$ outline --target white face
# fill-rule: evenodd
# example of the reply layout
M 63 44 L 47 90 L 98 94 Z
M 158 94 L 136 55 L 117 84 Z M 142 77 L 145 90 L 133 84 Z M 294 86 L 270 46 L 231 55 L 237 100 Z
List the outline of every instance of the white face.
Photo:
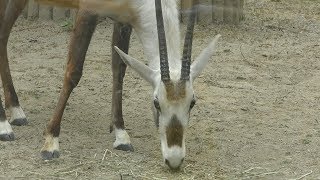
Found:
M 189 119 L 190 111 L 195 103 L 195 97 L 193 91 L 192 82 L 197 78 L 213 55 L 214 53 L 217 42 L 221 35 L 217 35 L 212 41 L 200 54 L 191 65 L 190 72 L 190 80 L 183 82 L 179 80 L 170 80 L 169 83 L 164 83 L 160 77 L 160 69 L 152 69 L 140 61 L 137 60 L 126 54 L 117 47 L 115 49 L 126 64 L 132 68 L 143 78 L 147 81 L 154 87 L 153 104 L 153 110 L 156 122 L 159 128 L 161 143 L 161 148 L 165 162 L 169 167 L 174 169 L 179 168 L 182 163 L 186 153 L 185 144 L 185 136 Z M 174 72 L 180 71 L 180 68 Z M 173 79 L 179 79 L 178 77 Z
M 192 84 L 189 80 L 186 82 L 171 82 L 166 85 L 162 82 L 159 83 L 154 92 L 153 103 L 153 110 L 155 118 L 156 123 L 159 128 L 160 137 L 161 143 L 161 148 L 163 156 L 164 161 L 170 168 L 175 169 L 179 168 L 183 162 L 186 153 L 185 144 L 185 136 L 191 110 L 195 104 L 195 99 L 193 91 Z

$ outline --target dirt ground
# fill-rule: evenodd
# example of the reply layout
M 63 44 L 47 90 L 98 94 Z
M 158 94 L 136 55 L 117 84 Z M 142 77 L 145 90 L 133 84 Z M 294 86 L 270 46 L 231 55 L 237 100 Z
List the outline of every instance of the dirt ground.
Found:
M 247 0 L 245 6 L 246 20 L 238 27 L 223 25 L 200 25 L 196 26 L 193 57 L 198 55 L 201 49 L 218 33 L 223 34 L 216 54 L 202 75 L 194 84 L 198 100 L 192 112 L 187 139 L 187 156 L 184 164 L 180 171 L 172 172 L 163 164 L 160 148 L 160 141 L 154 124 L 150 106 L 151 87 L 129 68 L 125 79 L 124 98 L 124 118 L 136 152 L 129 153 L 115 150 L 111 147 L 115 136 L 109 133 L 111 102 L 111 77 L 110 44 L 112 29 L 108 22 L 100 23 L 92 41 L 86 59 L 83 77 L 79 85 L 73 92 L 64 115 L 60 140 L 61 158 L 47 162 L 42 161 L 39 153 L 44 141 L 42 133 L 56 105 L 63 78 L 69 39 L 69 33 L 56 22 L 36 22 L 19 19 L 13 30 L 9 45 L 9 57 L 14 82 L 22 106 L 30 122 L 26 127 L 13 127 L 17 140 L 13 142 L 0 142 L 0 179 L 187 179 L 320 179 L 320 7 L 320 2 L 316 0 Z M 134 57 L 144 59 L 142 48 L 135 35 L 133 36 L 130 51 Z

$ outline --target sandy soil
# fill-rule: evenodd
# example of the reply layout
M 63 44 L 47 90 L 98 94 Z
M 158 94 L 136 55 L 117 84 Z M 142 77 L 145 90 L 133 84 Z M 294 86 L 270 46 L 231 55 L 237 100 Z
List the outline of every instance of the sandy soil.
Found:
M 44 141 L 42 135 L 43 130 L 55 107 L 61 87 L 66 60 L 69 33 L 56 23 L 50 22 L 31 22 L 20 18 L 13 30 L 9 45 L 9 55 L 13 78 L 22 105 L 31 124 L 24 127 L 13 127 L 17 139 L 13 142 L 0 142 L 0 179 L 16 178 L 29 179 L 122 179 L 178 179 L 320 179 L 320 50 L 320 2 L 316 0 L 258 0 L 247 0 L 246 5 L 246 20 L 238 27 L 223 25 L 197 25 L 195 35 L 194 56 L 198 55 L 200 51 L 216 33 L 223 35 L 216 54 L 200 78 L 196 80 L 195 89 L 199 100 L 192 113 L 187 139 L 187 158 L 180 172 L 172 172 L 163 164 L 160 149 L 160 143 L 149 105 L 151 87 L 129 68 L 125 79 L 124 100 L 124 117 L 135 149 L 133 153 L 122 152 L 113 149 L 114 134 L 108 132 L 111 104 L 111 91 L 110 44 L 112 28 L 107 22 L 100 23 L 93 39 L 86 59 L 83 78 L 72 94 L 64 116 L 60 141 L 61 157 L 55 161 L 45 162 L 41 160 L 39 152 Z M 136 58 L 143 59 L 142 47 L 134 35 L 130 50 Z

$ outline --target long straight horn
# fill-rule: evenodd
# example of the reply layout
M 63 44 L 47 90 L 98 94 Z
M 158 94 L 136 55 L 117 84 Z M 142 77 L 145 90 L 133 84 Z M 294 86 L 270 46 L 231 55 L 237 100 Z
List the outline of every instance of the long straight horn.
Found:
M 182 80 L 186 80 L 186 81 L 190 80 L 190 70 L 191 58 L 192 48 L 193 34 L 194 28 L 197 12 L 196 6 L 197 5 L 193 4 L 189 18 L 186 35 L 185 38 L 183 53 L 182 62 L 181 72 L 181 76 L 180 79 Z
M 155 0 L 156 17 L 157 23 L 158 38 L 159 44 L 160 61 L 161 79 L 164 83 L 165 82 L 170 80 L 170 73 L 169 69 L 168 58 L 167 49 L 165 32 L 163 18 L 162 11 L 161 0 Z

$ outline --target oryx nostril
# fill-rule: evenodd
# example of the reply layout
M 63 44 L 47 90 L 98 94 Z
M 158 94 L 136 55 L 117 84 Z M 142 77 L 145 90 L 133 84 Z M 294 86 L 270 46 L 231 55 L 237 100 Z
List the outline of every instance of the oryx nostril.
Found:
M 170 166 L 170 164 L 168 160 L 169 159 L 165 159 L 165 164 L 169 166 Z
M 182 158 L 181 163 L 181 165 L 184 161 L 184 158 Z

